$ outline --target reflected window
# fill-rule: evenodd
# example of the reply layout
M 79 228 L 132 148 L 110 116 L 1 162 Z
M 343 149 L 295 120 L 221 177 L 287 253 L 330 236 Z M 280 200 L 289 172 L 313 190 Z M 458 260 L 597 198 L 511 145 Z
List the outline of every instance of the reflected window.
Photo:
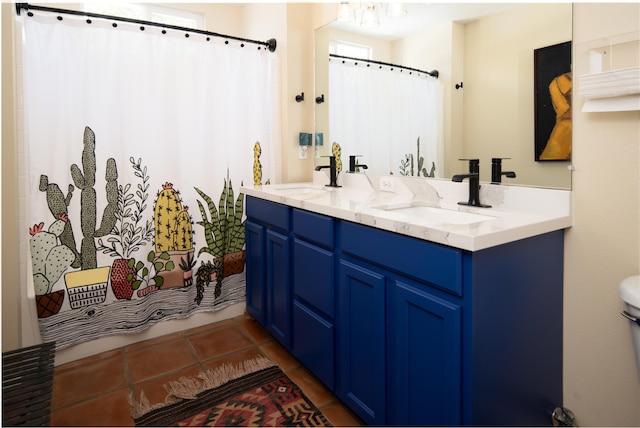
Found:
M 330 41 L 329 52 L 331 54 L 356 58 L 368 59 L 368 60 L 372 59 L 372 48 L 369 46 L 356 44 L 348 42 L 332 40 Z

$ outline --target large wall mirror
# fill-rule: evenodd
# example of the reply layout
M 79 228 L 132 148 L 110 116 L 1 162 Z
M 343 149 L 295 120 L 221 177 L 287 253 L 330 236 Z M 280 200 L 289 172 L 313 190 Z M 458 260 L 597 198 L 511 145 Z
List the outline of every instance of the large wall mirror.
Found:
M 514 171 L 517 178 L 504 178 L 502 183 L 557 188 L 571 188 L 571 160 L 538 161 L 535 154 L 536 112 L 535 80 L 537 73 L 533 54 L 541 49 L 568 42 L 572 40 L 572 5 L 568 3 L 496 4 L 406 3 L 406 13 L 398 17 L 386 16 L 386 4 L 374 3 L 380 24 L 370 29 L 360 24 L 367 5 L 359 2 L 347 5 L 355 18 L 349 22 L 337 20 L 315 30 L 316 96 L 325 100 L 315 105 L 315 134 L 322 134 L 322 144 L 315 151 L 317 165 L 327 164 L 333 142 L 340 143 L 343 162 L 351 155 L 363 155 L 358 161 L 368 166 L 367 173 L 408 175 L 409 155 L 418 176 L 418 161 L 422 158 L 424 171 L 444 180 L 455 174 L 467 172 L 467 163 L 458 159 L 479 158 L 481 166 L 481 181 L 491 182 L 491 158 L 507 158 L 502 165 L 503 171 Z M 377 63 L 403 65 L 411 74 L 424 71 L 438 70 L 437 88 L 440 92 L 439 119 L 441 132 L 427 136 L 417 135 L 418 131 L 406 135 L 393 129 L 378 142 L 366 132 L 372 126 L 361 123 L 354 107 L 348 108 L 336 117 L 332 99 L 349 100 L 354 84 L 334 88 L 330 81 L 330 68 L 333 61 L 345 62 L 334 55 L 336 46 L 351 47 L 369 56 L 376 68 L 382 68 Z M 388 121 L 407 105 L 406 99 L 394 99 L 388 102 L 361 101 L 377 108 L 366 113 L 380 122 Z M 350 137 L 336 142 L 337 127 L 353 127 Z M 441 148 L 437 154 L 427 147 L 431 143 L 426 139 L 436 139 Z M 402 117 L 412 115 L 416 108 L 401 113 Z M 368 155 L 361 153 L 363 147 L 371 148 Z M 339 98 L 331 91 L 341 91 Z M 429 123 L 426 127 L 432 130 L 434 124 Z M 435 79 L 422 75 L 423 79 Z

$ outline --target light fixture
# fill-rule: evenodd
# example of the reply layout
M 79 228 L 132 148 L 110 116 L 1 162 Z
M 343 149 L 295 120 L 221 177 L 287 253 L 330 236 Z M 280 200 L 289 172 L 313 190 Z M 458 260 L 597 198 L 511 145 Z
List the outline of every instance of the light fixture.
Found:
M 405 4 L 403 3 L 399 3 L 393 2 L 387 4 L 386 13 L 387 16 L 392 17 L 394 18 L 403 16 L 407 14 L 407 9 Z
M 361 22 L 361 26 L 367 28 L 371 28 L 376 27 L 380 25 L 378 10 L 375 3 L 369 1 L 365 6 L 362 15 Z
M 338 6 L 337 20 L 341 22 L 352 22 L 356 20 L 356 14 L 355 9 L 351 7 L 350 3 L 347 1 L 341 1 Z

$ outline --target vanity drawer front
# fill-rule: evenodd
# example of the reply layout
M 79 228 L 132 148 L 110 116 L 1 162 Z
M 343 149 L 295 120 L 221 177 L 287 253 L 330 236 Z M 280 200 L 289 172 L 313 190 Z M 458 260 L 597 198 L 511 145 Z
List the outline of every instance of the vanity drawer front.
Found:
M 347 222 L 341 222 L 340 243 L 343 252 L 352 256 L 372 262 L 385 268 L 416 279 L 462 297 L 462 251 L 460 250 L 370 227 Z
M 285 231 L 289 231 L 290 219 L 290 211 L 287 206 L 258 198 L 247 196 L 246 199 L 246 216 L 262 223 L 269 225 Z
M 333 249 L 335 245 L 334 234 L 334 222 L 333 218 L 303 210 L 293 208 L 293 230 L 296 236 L 300 237 L 317 245 L 323 246 L 329 249 Z
M 294 268 L 293 266 L 294 292 L 296 297 L 302 300 L 329 319 L 333 320 L 334 316 L 334 312 L 335 288 L 334 284 L 335 270 L 335 258 L 334 253 L 296 238 L 294 241 Z

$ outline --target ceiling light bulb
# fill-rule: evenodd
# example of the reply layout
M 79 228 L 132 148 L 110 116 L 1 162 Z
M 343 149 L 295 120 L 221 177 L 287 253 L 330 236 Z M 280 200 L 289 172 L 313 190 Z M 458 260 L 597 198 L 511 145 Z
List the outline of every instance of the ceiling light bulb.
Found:
M 337 20 L 343 22 L 352 22 L 356 20 L 355 9 L 350 8 L 350 3 L 347 1 L 341 1 L 338 6 L 338 15 Z
M 363 12 L 361 22 L 361 26 L 368 28 L 376 27 L 380 25 L 378 11 L 374 3 L 367 3 Z
M 389 3 L 387 4 L 386 15 L 390 17 L 398 17 L 403 16 L 407 14 L 407 9 L 405 4 L 403 3 L 398 3 L 392 2 L 394 3 Z

